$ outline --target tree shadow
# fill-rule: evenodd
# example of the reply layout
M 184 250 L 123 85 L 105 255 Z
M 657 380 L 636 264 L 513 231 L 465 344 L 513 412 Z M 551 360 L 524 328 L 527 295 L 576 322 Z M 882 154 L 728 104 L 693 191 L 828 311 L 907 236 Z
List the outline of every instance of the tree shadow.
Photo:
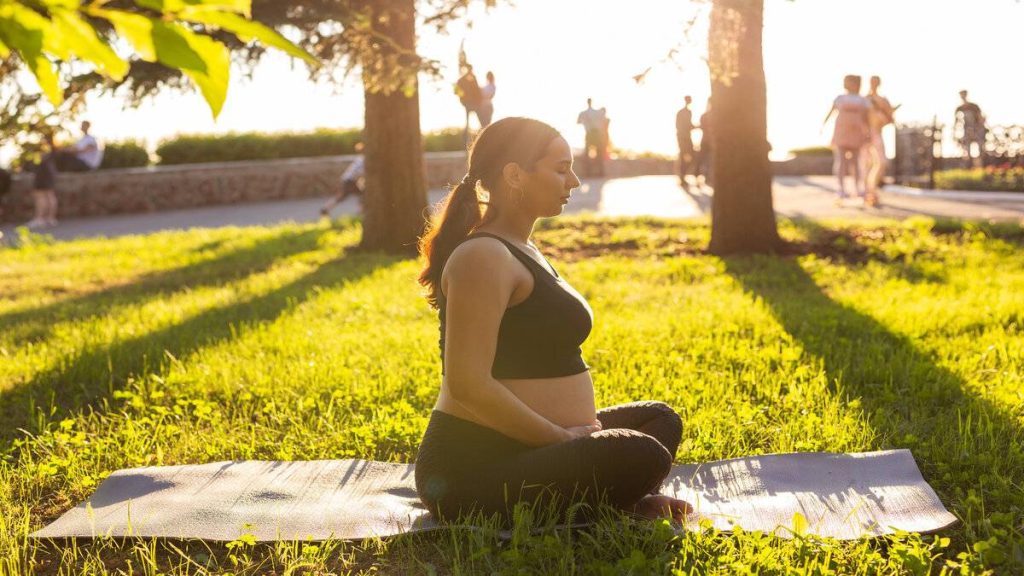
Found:
M 186 287 L 191 289 L 224 283 L 268 270 L 275 262 L 293 255 L 317 249 L 319 238 L 328 230 L 319 228 L 295 233 L 289 232 L 277 235 L 215 257 L 182 267 L 165 270 L 145 275 L 132 282 L 57 301 L 37 307 L 0 315 L 0 330 L 15 347 L 42 340 L 49 336 L 56 325 L 62 322 L 70 322 L 106 314 L 113 308 L 134 305 L 152 296 Z M 218 249 L 224 241 L 214 241 L 196 249 Z
M 84 409 L 100 410 L 115 391 L 121 389 L 129 377 L 153 371 L 170 357 L 181 361 L 194 352 L 236 337 L 242 325 L 272 322 L 289 309 L 305 301 L 318 291 L 353 282 L 376 271 L 401 261 L 401 257 L 352 251 L 320 265 L 312 271 L 266 294 L 239 301 L 227 306 L 207 310 L 174 325 L 141 335 L 88 349 L 50 369 L 37 373 L 33 379 L 0 393 L 0 420 L 5 424 L 0 430 L 0 452 L 22 433 L 19 428 L 35 433 L 36 411 L 44 407 L 52 419 Z
M 856 269 L 862 268 L 872 261 L 883 264 L 893 277 L 900 278 L 914 284 L 923 283 L 940 284 L 948 282 L 948 276 L 940 271 L 922 266 L 920 260 L 909 258 L 907 254 L 899 252 L 893 253 L 885 253 L 876 245 L 886 239 L 886 234 L 891 234 L 888 228 L 832 228 L 823 226 L 813 219 L 805 218 L 791 218 L 787 221 L 795 228 L 805 233 L 807 237 L 807 241 L 788 241 L 781 252 L 787 255 L 798 255 L 813 254 Z
M 765 303 L 779 324 L 811 355 L 821 360 L 831 386 L 839 386 L 844 393 L 861 400 L 873 428 L 880 436 L 878 448 L 911 448 L 925 478 L 962 517 L 970 514 L 961 504 L 968 490 L 980 492 L 985 501 L 984 510 L 1006 512 L 1020 508 L 1019 490 L 1011 487 L 1024 484 L 1024 469 L 1019 445 L 1022 438 L 1021 422 L 1008 410 L 970 392 L 963 377 L 939 365 L 936 357 L 921 349 L 908 337 L 893 332 L 874 318 L 850 306 L 832 300 L 795 259 L 787 257 L 723 258 L 727 273 L 737 280 L 745 292 Z

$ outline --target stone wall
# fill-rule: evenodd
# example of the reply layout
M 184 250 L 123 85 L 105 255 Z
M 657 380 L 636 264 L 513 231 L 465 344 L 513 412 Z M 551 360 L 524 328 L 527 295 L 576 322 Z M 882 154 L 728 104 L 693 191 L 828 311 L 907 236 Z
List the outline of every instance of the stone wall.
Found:
M 256 201 L 266 201 L 327 196 L 336 190 L 340 176 L 355 156 L 326 157 L 199 164 L 104 170 L 88 173 L 60 174 L 57 181 L 60 218 L 68 218 L 157 211 Z M 465 173 L 466 159 L 463 152 L 426 153 L 426 177 L 429 188 L 437 188 L 459 181 Z M 675 173 L 675 162 L 670 159 L 614 159 L 606 163 L 606 176 L 611 177 L 626 177 L 644 175 L 670 175 Z M 31 175 L 15 175 L 12 191 L 2 201 L 2 222 L 21 222 L 32 216 Z M 831 157 L 805 157 L 772 164 L 777 174 L 828 174 L 831 169 Z M 577 171 L 583 168 L 578 162 Z

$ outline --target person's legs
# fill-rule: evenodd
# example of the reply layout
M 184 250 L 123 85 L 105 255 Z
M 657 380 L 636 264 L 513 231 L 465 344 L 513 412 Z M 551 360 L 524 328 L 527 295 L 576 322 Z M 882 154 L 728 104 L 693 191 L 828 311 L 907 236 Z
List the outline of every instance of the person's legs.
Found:
M 452 520 L 469 511 L 500 515 L 506 519 L 517 501 L 540 505 L 540 509 L 564 513 L 570 505 L 580 502 L 593 505 L 603 501 L 622 510 L 659 514 L 663 503 L 659 500 L 656 509 L 637 506 L 643 501 L 662 497 L 651 497 L 671 470 L 672 455 L 658 438 L 634 429 L 610 428 L 586 437 L 539 448 L 528 447 L 483 426 L 435 411 L 421 444 L 415 467 L 417 491 L 429 510 L 443 519 Z M 630 424 L 652 430 L 675 448 L 679 439 L 679 419 L 666 406 L 650 403 L 611 409 L 601 412 L 609 424 Z
M 31 228 L 42 226 L 49 224 L 51 209 L 51 200 L 54 196 L 53 190 L 55 185 L 57 172 L 55 155 L 47 153 L 33 169 L 34 177 L 32 196 L 34 205 L 34 217 L 27 225 Z
M 664 446 L 673 457 L 680 443 L 682 432 L 682 421 L 679 415 L 667 404 L 657 401 L 639 401 L 600 409 L 596 415 L 603 429 L 627 429 L 639 431 L 654 437 Z
M 491 512 L 507 512 L 515 502 L 525 502 L 564 511 L 571 504 L 581 502 L 592 505 L 603 502 L 622 510 L 632 511 L 643 498 L 658 491 L 662 482 L 671 470 L 672 456 L 657 438 L 639 431 L 622 428 L 611 428 L 574 440 L 526 451 L 505 460 L 481 476 L 479 486 L 492 488 L 476 495 L 482 509 Z
M 837 191 L 838 199 L 841 200 L 847 197 L 845 186 L 845 176 L 847 169 L 846 149 L 836 146 L 833 150 L 834 161 L 833 166 L 834 173 L 837 178 L 838 187 Z
M 597 174 L 600 178 L 605 176 L 605 161 L 607 154 L 607 142 L 602 135 L 597 138 L 597 154 L 596 158 L 597 166 Z
M 478 120 L 482 129 L 487 127 L 491 123 L 493 114 L 493 105 L 488 103 L 489 104 L 483 104 L 477 112 Z
M 866 147 L 864 152 L 866 168 L 866 175 L 865 180 L 866 188 L 865 203 L 868 207 L 877 205 L 878 199 L 878 189 L 884 168 L 885 157 L 884 152 L 884 146 L 880 135 L 873 135 L 872 139 Z

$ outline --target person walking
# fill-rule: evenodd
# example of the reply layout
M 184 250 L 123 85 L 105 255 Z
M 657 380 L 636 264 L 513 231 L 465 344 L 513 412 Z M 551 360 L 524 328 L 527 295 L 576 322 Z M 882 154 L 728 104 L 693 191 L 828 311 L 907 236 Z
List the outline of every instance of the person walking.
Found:
M 678 147 L 679 151 L 679 166 L 678 166 L 680 182 L 680 186 L 687 187 L 686 176 L 690 171 L 695 158 L 694 153 L 694 147 L 692 139 L 692 131 L 694 128 L 692 111 L 690 108 L 693 99 L 687 94 L 684 98 L 684 107 L 679 110 L 676 115 L 675 123 Z
M 345 170 L 340 179 L 340 185 L 338 193 L 326 202 L 320 210 L 320 214 L 325 217 L 329 217 L 332 209 L 350 196 L 361 196 L 364 190 L 362 182 L 364 177 L 365 169 L 364 165 L 363 146 L 362 142 L 357 142 L 354 147 L 355 151 L 357 155 Z
M 695 176 L 699 178 L 703 175 L 704 184 L 712 187 L 713 138 L 714 124 L 712 102 L 710 97 L 707 102 L 706 107 L 699 120 L 699 128 L 701 132 L 700 147 L 696 165 L 696 172 Z
M 866 206 L 873 207 L 879 205 L 879 193 L 885 174 L 887 159 L 882 132 L 885 126 L 893 123 L 895 110 L 890 101 L 879 93 L 881 82 L 880 76 L 871 76 L 869 83 L 869 92 L 867 96 L 870 106 L 868 117 L 869 121 L 870 137 L 864 149 L 866 173 L 865 179 L 866 195 L 864 201 Z
M 496 92 L 495 77 L 492 71 L 488 71 L 486 75 L 486 81 L 485 85 L 481 87 L 481 97 L 479 106 L 476 112 L 481 128 L 485 128 L 491 123 L 493 116 L 493 99 Z
M 862 149 L 870 139 L 870 133 L 868 116 L 870 107 L 868 100 L 860 95 L 862 78 L 858 75 L 846 75 L 843 82 L 846 92 L 836 98 L 823 123 L 823 127 L 835 113 L 836 119 L 831 142 L 833 150 L 834 160 L 833 168 L 838 182 L 837 203 L 848 197 L 845 185 L 845 176 L 852 171 L 854 175 L 854 194 L 860 197 L 865 197 L 864 176 L 862 166 Z
M 585 174 L 589 177 L 603 177 L 605 173 L 604 162 L 607 155 L 608 118 L 605 108 L 595 109 L 591 98 L 587 98 L 587 109 L 579 113 L 577 123 L 582 125 L 585 131 L 585 141 L 583 161 Z M 595 157 L 590 157 L 593 150 Z
M 969 100 L 967 90 L 960 90 L 959 95 L 962 103 L 955 109 L 954 134 L 958 135 L 963 157 L 967 168 L 978 168 L 983 166 L 984 162 L 986 133 L 986 119 L 979 106 Z
M 477 79 L 470 64 L 465 64 L 462 70 L 462 73 L 455 85 L 455 92 L 459 99 L 465 110 L 464 144 L 468 147 L 469 141 L 469 121 L 471 113 L 477 113 L 478 121 L 480 117 L 478 113 L 482 99 L 482 92 Z

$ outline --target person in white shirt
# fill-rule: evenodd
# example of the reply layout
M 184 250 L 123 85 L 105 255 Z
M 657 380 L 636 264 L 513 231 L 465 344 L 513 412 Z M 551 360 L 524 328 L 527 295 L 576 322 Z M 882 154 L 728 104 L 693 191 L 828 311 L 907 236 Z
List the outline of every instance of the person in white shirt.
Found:
M 585 143 L 583 161 L 585 171 L 587 176 L 604 177 L 604 161 L 607 150 L 607 114 L 605 108 L 594 109 L 592 105 L 592 98 L 587 98 L 587 109 L 579 113 L 577 123 L 583 125 L 585 132 Z M 596 166 L 590 155 L 592 148 L 596 153 Z
M 83 135 L 75 144 L 65 147 L 56 147 L 51 144 L 52 152 L 45 156 L 35 170 L 34 188 L 32 193 L 35 206 L 34 218 L 26 224 L 29 228 L 46 227 L 55 225 L 58 205 L 55 190 L 57 172 L 82 172 L 98 169 L 102 162 L 103 151 L 95 137 L 90 134 L 91 122 L 83 121 L 80 126 Z
M 491 123 L 493 115 L 493 99 L 496 91 L 495 78 L 494 73 L 489 71 L 486 75 L 486 84 L 481 89 L 481 97 L 479 105 L 476 112 L 481 128 L 485 128 Z
M 357 154 L 356 158 L 351 162 L 342 175 L 340 181 L 340 189 L 337 194 L 327 201 L 320 210 L 322 216 L 329 217 L 331 209 L 332 209 L 351 195 L 357 196 L 361 196 L 363 192 L 363 186 L 361 182 L 364 176 L 365 171 L 364 164 L 364 156 L 362 155 L 363 145 L 360 141 L 355 144 L 355 150 Z

